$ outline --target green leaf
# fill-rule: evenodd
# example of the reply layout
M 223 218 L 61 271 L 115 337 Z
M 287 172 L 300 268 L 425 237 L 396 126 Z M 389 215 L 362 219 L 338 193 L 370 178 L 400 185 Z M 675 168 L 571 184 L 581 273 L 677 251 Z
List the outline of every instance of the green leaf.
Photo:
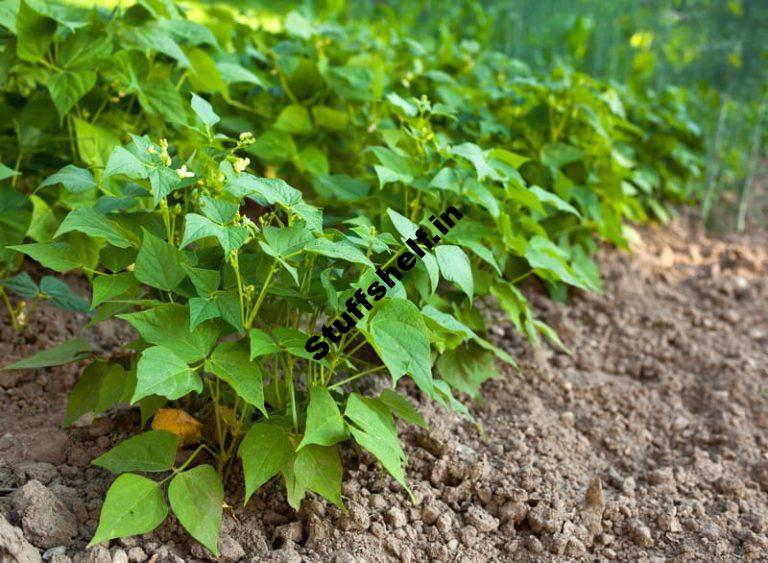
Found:
M 218 237 L 221 231 L 222 227 L 216 224 L 206 217 L 195 213 L 188 213 L 185 217 L 184 233 L 180 247 L 184 248 L 193 242 L 202 239 L 210 237 Z
M 87 70 L 79 70 L 77 71 L 66 71 L 54 74 L 49 80 L 47 86 L 54 104 L 62 121 L 73 106 L 88 92 L 95 86 L 97 76 L 95 71 Z
M 264 249 L 272 256 L 277 257 L 284 257 L 299 253 L 310 242 L 314 240 L 311 232 L 302 226 L 296 226 L 280 228 L 274 227 L 268 225 L 263 228 L 263 235 L 268 249 Z
M 53 304 L 70 311 L 85 313 L 90 310 L 88 303 L 83 299 L 72 291 L 66 283 L 52 276 L 44 276 L 40 282 L 40 289 L 41 293 L 48 297 Z
M 86 26 L 69 35 L 61 44 L 60 57 L 62 65 L 69 70 L 93 70 L 109 59 L 112 52 L 112 36 L 93 26 Z
M 4 164 L 0 163 L 0 181 L 8 179 L 19 175 L 19 173 L 10 168 Z
M 92 461 L 92 464 L 106 469 L 114 473 L 124 473 L 133 471 L 142 472 L 163 472 L 172 468 L 175 460 L 178 444 L 178 437 L 171 432 L 163 430 L 152 430 L 137 435 L 127 439 Z
M 143 351 L 137 365 L 137 385 L 130 403 L 133 403 L 149 395 L 158 395 L 163 396 L 170 400 L 174 400 L 186 395 L 191 392 L 202 392 L 203 384 L 199 375 L 187 365 L 187 362 L 175 354 L 173 350 L 162 346 L 153 346 Z
M 180 14 L 178 8 L 174 7 L 168 10 L 169 16 L 174 19 L 163 20 L 164 27 L 170 31 L 173 36 L 183 41 L 184 44 L 192 46 L 209 45 L 217 51 L 219 44 L 212 30 L 204 25 L 185 19 L 176 19 Z
M 222 226 L 215 223 L 208 218 L 194 213 L 190 213 L 185 216 L 184 236 L 180 247 L 185 247 L 195 241 L 210 237 L 215 237 L 227 254 L 242 247 L 245 243 L 249 235 L 248 229 L 243 225 Z
M 264 406 L 263 373 L 259 365 L 250 360 L 248 350 L 238 342 L 224 342 L 215 349 L 210 358 L 206 363 L 206 370 L 216 375 L 233 388 L 239 397 L 249 404 L 258 408 L 264 415 L 268 416 Z
M 313 118 L 318 128 L 334 131 L 342 131 L 347 129 L 349 118 L 347 113 L 327 106 L 319 106 L 315 105 L 312 109 Z
M 440 245 L 435 248 L 435 253 L 438 265 L 441 273 L 444 278 L 453 282 L 472 300 L 474 287 L 472 271 L 470 262 L 466 254 L 460 247 L 453 245 Z
M 337 448 L 333 446 L 308 445 L 297 453 L 293 469 L 296 479 L 307 489 L 316 492 L 340 508 L 344 507 L 341 495 L 342 467 Z
M 93 293 L 91 306 L 94 308 L 103 303 L 125 294 L 133 289 L 138 288 L 138 283 L 132 272 L 124 272 L 112 275 L 102 275 L 95 277 L 92 283 L 92 287 Z
M 138 535 L 151 531 L 161 524 L 167 516 L 168 508 L 159 483 L 137 475 L 128 473 L 119 476 L 112 484 L 108 491 L 101 511 L 98 528 L 88 547 L 116 538 Z
M 307 411 L 305 434 L 297 450 L 301 450 L 306 446 L 313 444 L 324 446 L 330 446 L 345 440 L 348 436 L 344 422 L 338 407 L 330 392 L 325 387 L 315 387 L 310 390 L 310 396 Z
M 219 308 L 216 300 L 210 300 L 206 298 L 195 297 L 189 299 L 188 303 L 189 307 L 190 315 L 189 321 L 190 325 L 190 331 L 194 331 L 200 324 L 208 320 L 214 319 L 221 316 Z
M 254 492 L 282 469 L 291 459 L 293 455 L 293 448 L 288 438 L 287 428 L 274 421 L 255 423 L 246 434 L 239 448 L 239 454 L 242 460 L 246 490 L 244 503 L 246 503 Z
M 155 236 L 145 229 L 142 229 L 143 233 L 142 243 L 136 259 L 134 274 L 139 281 L 149 286 L 168 291 L 175 289 L 187 275 L 183 267 L 188 262 L 181 251 L 164 240 Z
M 123 175 L 132 179 L 144 179 L 148 178 L 149 174 L 144 164 L 132 153 L 122 147 L 119 146 L 114 148 L 108 159 L 104 173 L 104 179 L 116 175 Z
M 534 185 L 529 188 L 529 191 L 535 194 L 539 201 L 543 203 L 548 204 L 557 209 L 577 216 L 578 217 L 582 217 L 578 210 L 574 208 L 571 204 L 565 201 L 553 193 Z
M 282 470 L 286 491 L 287 500 L 290 506 L 295 510 L 299 510 L 302 502 L 306 495 L 306 490 L 300 481 L 296 478 L 291 461 Z
M 90 166 L 95 169 L 99 169 L 104 168 L 114 147 L 121 144 L 119 139 L 112 131 L 99 127 L 79 118 L 73 117 L 76 132 L 78 152 L 81 159 Z
M 46 267 L 61 273 L 82 267 L 95 265 L 96 257 L 91 246 L 82 244 L 74 245 L 64 241 L 52 241 L 43 243 L 32 243 L 7 247 L 29 256 Z
M 591 289 L 590 281 L 581 277 L 568 263 L 568 253 L 545 237 L 541 236 L 536 236 L 529 240 L 526 247 L 525 256 L 532 268 L 544 273 L 546 277 L 552 281 L 563 281 L 571 285 L 584 289 Z
M 134 45 L 141 50 L 151 50 L 172 58 L 178 61 L 179 65 L 185 68 L 189 68 L 190 63 L 186 56 L 178 44 L 173 38 L 169 32 L 164 29 L 160 22 L 150 21 L 140 26 L 124 26 L 124 42 L 130 45 Z
M 466 344 L 454 350 L 449 350 L 445 352 L 438 358 L 436 366 L 442 378 L 450 384 L 454 389 L 468 394 L 474 398 L 479 396 L 480 386 L 489 379 L 499 377 L 495 366 L 492 353 L 474 344 Z
M 16 46 L 18 57 L 23 60 L 33 62 L 43 59 L 47 53 L 57 27 L 56 22 L 52 19 L 44 16 L 32 9 L 27 2 L 21 0 L 16 18 L 16 33 L 17 37 Z
M 277 342 L 281 349 L 293 355 L 307 360 L 314 361 L 313 356 L 315 354 L 310 353 L 305 350 L 305 344 L 310 335 L 300 330 L 288 327 L 280 327 L 273 330 L 273 339 Z M 327 365 L 327 360 L 323 359 L 318 362 Z
M 0 286 L 4 287 L 8 290 L 21 297 L 28 300 L 33 299 L 38 296 L 39 290 L 37 285 L 31 277 L 25 272 L 21 272 L 16 275 L 8 279 L 0 280 Z
M 135 385 L 135 374 L 127 371 L 121 366 L 117 364 L 107 364 L 102 361 L 95 361 L 86 367 L 68 397 L 66 412 L 63 422 L 65 427 L 70 425 L 84 415 L 88 413 L 100 414 L 114 404 L 129 401 Z
M 79 361 L 89 356 L 92 350 L 90 343 L 82 339 L 73 339 L 49 349 L 43 350 L 32 356 L 5 366 L 2 370 L 21 369 L 35 369 L 45 367 L 50 367 L 63 365 Z
M 208 129 L 220 121 L 220 117 L 214 112 L 212 106 L 208 101 L 193 93 L 191 94 L 191 105 L 194 112 L 206 126 Z
M 474 331 L 450 314 L 441 311 L 430 305 L 426 305 L 421 309 L 428 327 L 433 336 L 433 341 L 439 342 L 438 349 L 442 352 L 445 348 L 451 349 L 468 340 L 472 340 L 483 349 L 491 351 L 500 359 L 512 365 L 516 365 L 515 361 L 509 354 L 477 335 Z
M 361 199 L 367 196 L 370 190 L 370 186 L 365 182 L 359 179 L 347 175 L 339 174 L 332 175 L 322 175 L 314 178 L 313 183 L 316 192 L 324 198 L 333 197 L 342 201 L 353 201 Z
M 472 143 L 463 143 L 452 148 L 450 152 L 455 155 L 462 157 L 470 161 L 476 170 L 478 180 L 482 181 L 486 178 L 497 179 L 498 176 L 495 170 L 490 166 L 484 153 L 480 147 Z
M 239 203 L 234 203 L 219 199 L 203 195 L 200 199 L 200 204 L 203 215 L 215 223 L 220 225 L 224 225 L 233 221 L 240 207 Z
M 263 178 L 258 178 L 249 174 L 243 173 L 228 182 L 225 187 L 226 191 L 238 198 L 247 197 L 263 205 L 273 205 L 278 203 L 286 207 L 292 207 L 302 202 L 302 195 L 300 191 L 290 186 L 283 179 Z
M 240 305 L 239 296 L 235 289 L 218 294 L 216 298 L 216 302 L 221 318 L 228 323 L 241 335 L 245 332 L 242 314 L 243 312 Z
M 395 228 L 404 239 L 415 238 L 418 225 L 412 222 L 412 221 L 396 211 L 388 207 L 387 213 Z
M 380 394 L 379 399 L 389 410 L 392 414 L 396 415 L 405 421 L 423 428 L 427 428 L 427 423 L 421 415 L 406 398 L 402 396 L 392 389 L 384 389 Z
M 168 497 L 172 510 L 184 528 L 198 541 L 212 552 L 217 558 L 219 554 L 217 543 L 219 529 L 221 525 L 224 499 L 224 491 L 221 478 L 212 466 L 205 464 L 177 474 L 172 480 L 168 489 Z
M 249 329 L 250 353 L 250 359 L 252 360 L 258 357 L 278 353 L 280 352 L 280 348 L 268 333 L 260 329 Z
M 59 226 L 60 220 L 51 206 L 44 200 L 36 195 L 32 194 L 28 197 L 33 207 L 32 215 L 26 235 L 36 242 L 50 242 L 55 232 Z
M 239 64 L 226 61 L 216 62 L 216 66 L 222 79 L 228 84 L 239 83 L 248 83 L 263 87 L 267 87 L 265 83 L 261 78 Z
M 351 422 L 348 426 L 350 432 L 357 443 L 376 457 L 387 471 L 410 493 L 410 489 L 405 480 L 403 465 L 407 459 L 400 446 L 397 435 L 397 431 L 390 413 L 384 404 L 376 400 L 353 393 L 348 397 L 345 415 Z
M 256 156 L 265 163 L 283 163 L 292 160 L 297 152 L 297 148 L 295 142 L 290 134 L 275 130 L 269 130 L 256 137 L 254 143 L 249 145 L 245 150 Z
M 128 233 L 118 224 L 112 221 L 105 215 L 89 207 L 80 207 L 70 212 L 61 224 L 54 237 L 60 236 L 68 232 L 75 231 L 81 232 L 92 237 L 102 237 L 110 244 L 119 248 L 127 248 L 131 246 L 131 241 L 128 237 Z
M 163 304 L 141 312 L 117 315 L 118 317 L 128 321 L 139 333 L 146 342 L 172 349 L 177 356 L 189 364 L 197 362 L 208 355 L 219 337 L 220 329 L 216 324 L 208 322 L 199 325 L 194 332 L 190 332 L 188 307 L 177 304 Z
M 156 395 L 151 395 L 140 400 L 140 405 L 141 427 L 144 427 L 151 418 L 162 408 L 167 404 L 168 400 L 164 397 Z
M 425 322 L 417 307 L 410 300 L 398 299 L 382 299 L 379 308 L 361 322 L 360 326 L 369 341 L 390 372 L 395 382 L 406 373 L 412 376 L 417 385 L 426 392 L 432 389 L 431 365 L 429 335 Z
M 46 179 L 38 186 L 38 190 L 44 187 L 61 183 L 67 191 L 71 193 L 81 193 L 97 187 L 96 181 L 92 173 L 88 170 L 70 164 L 66 166 Z
M 562 166 L 579 160 L 585 155 L 585 151 L 578 147 L 569 144 L 557 142 L 545 145 L 541 150 L 541 160 L 544 164 L 558 168 Z
M 156 206 L 167 196 L 175 190 L 181 183 L 181 178 L 176 170 L 163 166 L 159 166 L 149 171 L 149 179 L 152 190 L 153 200 Z
M 276 129 L 289 133 L 300 134 L 305 134 L 312 131 L 312 124 L 310 119 L 309 112 L 304 106 L 293 104 L 283 108 L 274 125 Z
M 193 49 L 188 52 L 188 56 L 191 66 L 189 73 L 189 77 L 192 88 L 198 92 L 213 93 L 221 93 L 226 97 L 228 94 L 228 88 L 227 84 L 221 76 L 215 62 L 211 56 L 201 49 Z M 214 124 L 209 122 L 215 117 L 218 122 L 218 117 L 212 110 L 204 112 L 205 118 L 197 111 L 193 104 L 193 108 L 207 126 L 210 127 Z
M 211 270 L 189 267 L 185 267 L 185 270 L 200 296 L 207 297 L 219 288 L 221 278 L 220 273 L 216 270 Z
M 326 238 L 316 238 L 305 246 L 304 250 L 308 252 L 314 253 L 351 262 L 373 267 L 373 263 L 356 247 L 350 243 L 345 241 L 332 241 Z

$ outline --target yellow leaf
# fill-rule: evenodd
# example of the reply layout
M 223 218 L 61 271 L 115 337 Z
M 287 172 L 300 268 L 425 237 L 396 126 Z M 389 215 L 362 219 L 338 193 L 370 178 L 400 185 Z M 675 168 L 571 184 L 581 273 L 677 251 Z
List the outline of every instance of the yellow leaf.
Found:
M 201 434 L 202 424 L 183 410 L 179 409 L 163 408 L 156 413 L 153 419 L 151 426 L 153 430 L 164 430 L 169 431 L 175 434 L 179 437 L 179 447 L 200 442 Z

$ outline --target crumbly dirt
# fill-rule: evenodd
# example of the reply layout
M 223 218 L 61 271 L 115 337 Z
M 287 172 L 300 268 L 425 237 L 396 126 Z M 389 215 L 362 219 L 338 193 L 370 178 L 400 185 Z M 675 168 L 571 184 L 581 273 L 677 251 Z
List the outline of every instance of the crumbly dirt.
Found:
M 477 424 L 435 406 L 406 384 L 407 390 L 430 423 L 429 432 L 401 425 L 401 437 L 409 458 L 408 477 L 417 498 L 413 503 L 368 454 L 344 447 L 346 513 L 312 497 L 297 514 L 288 507 L 279 485 L 269 484 L 244 507 L 233 480 L 219 545 L 223 561 L 331 561 L 342 563 L 377 561 L 711 561 L 764 560 L 768 557 L 768 343 L 768 236 L 764 231 L 712 240 L 687 217 L 664 227 L 640 229 L 643 242 L 630 255 L 608 248 L 600 254 L 603 294 L 574 293 L 567 304 L 555 304 L 531 287 L 528 293 L 540 316 L 557 330 L 573 355 L 545 346 L 533 351 L 495 308 L 488 311 L 493 340 L 520 360 L 520 369 L 502 368 L 503 376 L 484 385 L 484 402 L 471 407 Z M 84 550 L 96 526 L 101 502 L 112 477 L 88 461 L 137 429 L 137 415 L 126 408 L 67 431 L 59 429 L 68 392 L 79 368 L 68 366 L 31 372 L 0 372 L 0 561 L 33 561 L 37 550 L 52 562 L 207 561 L 210 554 L 189 538 L 172 517 L 155 533 Z M 5 323 L 1 329 L 0 357 L 4 363 L 82 332 L 86 318 L 42 307 L 18 338 Z M 108 324 L 86 333 L 101 350 L 110 351 L 133 337 L 120 324 Z

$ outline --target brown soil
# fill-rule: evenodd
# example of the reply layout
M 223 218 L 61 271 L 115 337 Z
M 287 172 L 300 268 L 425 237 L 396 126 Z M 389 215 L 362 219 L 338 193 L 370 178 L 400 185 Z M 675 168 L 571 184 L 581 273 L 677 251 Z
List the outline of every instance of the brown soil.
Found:
M 289 509 L 279 486 L 268 485 L 243 509 L 240 493 L 232 492 L 220 542 L 225 561 L 561 561 L 613 559 L 632 561 L 765 560 L 768 553 L 768 398 L 768 287 L 766 233 L 712 240 L 686 219 L 665 227 L 641 230 L 644 243 L 631 256 L 610 249 L 602 252 L 603 295 L 576 294 L 563 306 L 530 291 L 540 316 L 556 328 L 573 353 L 572 357 L 548 347 L 533 351 L 493 308 L 489 325 L 498 344 L 520 359 L 521 370 L 507 369 L 503 378 L 485 384 L 483 404 L 472 407 L 479 425 L 443 411 L 407 387 L 431 425 L 428 433 L 402 425 L 401 436 L 410 460 L 407 476 L 417 495 L 414 505 L 369 456 L 345 447 L 345 514 L 314 498 L 298 514 Z M 0 372 L 0 513 L 54 563 L 73 561 L 169 561 L 206 561 L 208 554 L 171 519 L 153 534 L 83 551 L 96 524 L 103 495 L 113 477 L 87 465 L 91 459 L 136 429 L 136 414 L 125 408 L 77 429 L 59 430 L 67 393 L 78 369 L 71 366 L 28 373 Z M 19 338 L 3 327 L 0 354 L 4 363 L 65 339 L 82 329 L 84 318 L 42 308 Z M 100 348 L 110 350 L 131 337 L 119 324 L 109 324 L 90 334 Z M 8 535 L 0 525 L 0 560 L 6 561 L 1 540 Z

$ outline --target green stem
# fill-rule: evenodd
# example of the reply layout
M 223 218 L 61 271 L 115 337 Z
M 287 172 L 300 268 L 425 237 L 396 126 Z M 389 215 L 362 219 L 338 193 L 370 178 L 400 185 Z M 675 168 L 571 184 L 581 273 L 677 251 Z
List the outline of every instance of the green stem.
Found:
M 219 448 L 219 453 L 217 462 L 219 474 L 223 474 L 223 465 L 224 461 L 223 456 L 225 453 L 224 435 L 222 431 L 219 400 L 219 381 L 217 378 L 215 386 L 208 379 L 209 388 L 214 401 L 214 413 L 216 425 L 216 430 Z
M 509 282 L 513 285 L 514 285 L 525 279 L 533 274 L 535 272 L 532 270 L 530 270 L 525 273 L 518 276 Z
M 272 278 L 277 268 L 277 262 L 273 261 L 263 286 L 251 311 L 245 324 L 245 329 L 250 329 L 252 325 L 263 301 Z
M 174 473 L 181 473 L 193 460 L 205 446 L 202 443 L 184 462 L 179 468 L 174 469 Z
M 285 360 L 285 379 L 287 388 L 288 388 L 294 432 L 298 432 L 298 418 L 295 394 L 295 388 L 293 374 L 293 364 L 289 360 Z
M 276 357 L 273 366 L 273 384 L 277 402 L 278 404 L 278 408 L 282 408 L 282 394 L 280 389 L 279 380 L 279 370 L 278 361 Z
M 376 366 L 376 367 L 366 370 L 355 375 L 347 378 L 339 382 L 333 384 L 328 387 L 329 390 L 337 388 L 370 374 L 371 373 L 384 369 L 384 366 Z
M 19 176 L 19 172 L 22 158 L 23 154 L 21 150 L 19 150 L 15 163 L 14 168 L 14 174 L 11 180 L 12 187 L 16 187 L 17 180 Z
M 246 313 L 244 303 L 243 287 L 241 275 L 239 267 L 239 254 L 235 250 L 232 255 L 232 267 L 235 273 L 237 285 L 241 315 L 241 318 L 245 319 Z
M 363 338 L 363 340 L 358 343 L 350 350 L 344 353 L 348 356 L 351 356 L 366 344 L 368 343 L 367 339 Z
M 768 94 L 766 94 L 759 108 L 756 119 L 755 127 L 753 131 L 752 142 L 749 158 L 747 174 L 741 191 L 738 209 L 737 224 L 737 228 L 740 232 L 745 229 L 748 204 L 757 167 L 757 162 L 759 157 L 761 138 L 762 134 L 763 120 L 768 104 Z
M 109 101 L 110 97 L 108 96 L 109 95 L 105 96 L 103 101 L 91 120 L 91 123 L 95 123 L 98 118 L 106 106 Z
M 16 320 L 16 313 L 10 301 L 4 288 L 0 286 L 0 295 L 1 295 L 9 314 L 14 333 L 19 333 L 20 328 Z

